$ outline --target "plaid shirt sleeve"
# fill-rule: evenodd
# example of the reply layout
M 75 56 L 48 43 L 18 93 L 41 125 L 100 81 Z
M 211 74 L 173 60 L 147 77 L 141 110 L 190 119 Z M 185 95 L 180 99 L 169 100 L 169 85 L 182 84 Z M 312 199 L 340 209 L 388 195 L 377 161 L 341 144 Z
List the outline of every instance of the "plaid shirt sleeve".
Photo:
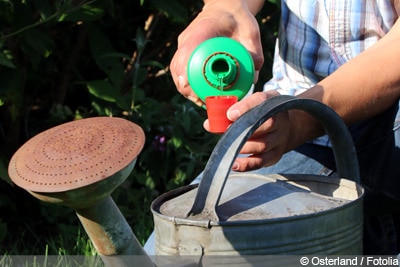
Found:
M 400 0 L 282 0 L 282 15 L 279 35 L 276 48 L 273 69 L 273 79 L 264 85 L 266 90 L 279 90 L 281 94 L 297 95 L 307 89 L 336 70 L 339 66 L 350 60 L 375 43 L 389 31 L 399 16 L 400 10 Z
M 264 85 L 264 90 L 276 90 L 281 94 L 298 95 L 332 73 L 344 63 L 355 57 L 381 39 L 393 26 L 400 14 L 400 0 L 282 0 L 281 6 L 282 10 L 280 29 L 275 50 L 275 55 L 273 67 L 273 78 Z M 314 141 L 322 145 L 329 145 L 329 141 L 325 137 Z

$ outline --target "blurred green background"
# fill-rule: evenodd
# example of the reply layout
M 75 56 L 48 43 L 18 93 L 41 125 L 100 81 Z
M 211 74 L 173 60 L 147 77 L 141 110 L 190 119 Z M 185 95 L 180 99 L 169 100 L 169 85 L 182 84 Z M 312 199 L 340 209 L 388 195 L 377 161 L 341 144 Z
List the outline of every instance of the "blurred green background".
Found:
M 153 227 L 150 202 L 160 194 L 189 183 L 202 171 L 219 136 L 208 133 L 202 128 L 205 112 L 178 94 L 170 76 L 168 65 L 176 49 L 177 36 L 197 14 L 202 6 L 202 1 L 168 0 L 116 0 L 59 0 L 55 1 L 33 0 L 0 0 L 0 254 L 21 255 L 71 255 L 95 253 L 73 210 L 41 202 L 13 184 L 8 177 L 7 170 L 9 159 L 22 144 L 38 133 L 57 125 L 76 119 L 98 116 L 112 116 L 126 118 L 141 126 L 146 133 L 146 144 L 138 159 L 135 169 L 125 183 L 116 190 L 112 196 L 140 241 L 144 243 Z M 266 1 L 266 5 L 257 17 L 262 33 L 265 61 L 256 90 L 262 90 L 262 84 L 270 78 L 273 50 L 278 29 L 279 13 L 279 1 Z

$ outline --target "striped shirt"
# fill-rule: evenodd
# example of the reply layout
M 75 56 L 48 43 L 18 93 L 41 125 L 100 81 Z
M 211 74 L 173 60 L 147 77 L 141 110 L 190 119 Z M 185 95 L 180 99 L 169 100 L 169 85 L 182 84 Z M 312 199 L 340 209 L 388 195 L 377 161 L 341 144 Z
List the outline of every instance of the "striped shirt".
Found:
M 281 0 L 282 14 L 279 35 L 275 50 L 275 55 L 273 67 L 273 78 L 264 85 L 264 90 L 276 90 L 281 94 L 297 95 L 311 87 L 329 75 L 346 62 L 355 57 L 381 39 L 392 28 L 400 13 L 400 0 Z M 323 145 L 328 145 L 327 138 L 323 137 L 314 142 Z

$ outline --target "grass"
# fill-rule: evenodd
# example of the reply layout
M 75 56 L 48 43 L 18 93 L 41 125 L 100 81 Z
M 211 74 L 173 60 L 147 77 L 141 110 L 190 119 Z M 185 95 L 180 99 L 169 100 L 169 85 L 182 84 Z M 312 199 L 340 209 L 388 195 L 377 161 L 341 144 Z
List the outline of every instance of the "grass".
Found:
M 74 210 L 68 207 L 53 204 L 40 201 L 29 195 L 15 206 L 19 211 L 19 216 L 11 218 L 13 222 L 8 224 L 6 231 L 6 238 L 0 242 L 0 255 L 58 255 L 62 256 L 69 255 L 81 255 L 90 256 L 97 255 L 97 252 L 82 226 Z M 153 222 L 150 207 L 151 201 L 155 198 L 153 191 L 127 186 L 122 186 L 114 191 L 112 197 L 141 244 L 144 244 L 151 233 L 153 229 Z
M 54 235 L 50 235 L 43 240 L 43 237 L 34 234 L 34 230 L 29 228 L 18 236 L 14 236 L 14 243 L 5 250 L 0 253 L 0 255 L 58 255 L 60 256 L 75 255 L 94 256 L 98 254 L 93 244 L 78 221 L 76 225 L 65 225 L 60 228 L 60 232 Z M 148 221 L 142 219 L 135 226 L 137 227 L 131 227 L 139 241 L 143 246 L 152 230 L 152 220 Z M 31 240 L 27 244 L 25 240 Z
M 22 267 L 51 267 L 58 266 L 62 267 L 67 266 L 88 266 L 92 267 L 103 266 L 108 266 L 97 252 L 93 244 L 87 235 L 77 218 L 76 219 L 76 224 L 64 225 L 59 225 L 57 234 L 49 235 L 47 239 L 42 241 L 43 237 L 37 235 L 33 229 L 27 227 L 26 232 L 20 233 L 20 237 L 16 237 L 12 247 L 9 248 L 7 252 L 0 252 L 0 267 L 11 267 L 15 266 Z M 142 244 L 146 241 L 152 230 L 152 220 L 150 219 L 151 213 L 144 208 L 145 216 L 140 216 L 135 227 L 131 226 L 134 232 L 138 232 L 137 237 Z M 27 245 L 25 241 L 27 236 L 30 241 Z M 137 216 L 126 216 L 131 219 Z M 69 214 L 75 216 L 74 211 Z M 60 208 L 68 209 L 66 206 Z M 131 259 L 136 261 L 136 258 Z
M 78 231 L 74 244 L 71 249 L 69 240 L 64 236 L 60 234 L 57 239 L 50 239 L 46 248 L 44 255 L 48 255 L 49 249 L 52 251 L 58 251 L 57 255 L 79 255 L 92 256 L 97 255 L 96 249 L 91 241 L 86 234 L 81 232 L 82 228 L 78 226 Z
M 86 266 L 95 267 L 100 266 L 105 266 L 100 256 L 90 256 L 92 257 L 84 256 L 54 256 L 50 255 L 38 256 L 15 256 L 5 255 L 0 258 L 0 267 L 10 267 L 14 266 L 23 267 L 53 267 Z
M 97 252 L 91 241 L 83 231 L 81 226 L 76 226 L 77 231 L 74 237 L 71 234 L 71 229 L 60 234 L 56 237 L 50 238 L 44 248 L 39 246 L 31 247 L 26 247 L 22 240 L 24 240 L 24 234 L 23 232 L 21 238 L 17 238 L 14 247 L 10 248 L 9 253 L 5 253 L 5 255 L 0 256 L 0 267 L 9 267 L 16 266 L 31 267 L 78 266 L 104 266 L 103 262 Z
M 75 226 L 77 227 L 69 227 L 55 236 L 53 236 L 45 240 L 41 240 L 42 237 L 36 236 L 36 242 L 29 242 L 27 245 L 24 241 L 32 230 L 27 228 L 27 232 L 20 233 L 20 236 L 14 238 L 15 241 L 12 246 L 7 249 L 7 251 L 4 251 L 0 254 L 7 255 L 57 255 L 61 256 L 72 255 L 81 255 L 90 256 L 97 255 L 96 249 L 80 225 Z

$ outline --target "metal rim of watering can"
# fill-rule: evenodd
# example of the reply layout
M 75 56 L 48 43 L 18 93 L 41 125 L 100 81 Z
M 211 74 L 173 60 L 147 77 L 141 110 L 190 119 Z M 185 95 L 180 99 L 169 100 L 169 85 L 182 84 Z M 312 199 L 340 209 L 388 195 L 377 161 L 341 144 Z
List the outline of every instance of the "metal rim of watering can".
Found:
M 281 95 L 270 98 L 251 110 L 242 115 L 237 121 L 232 124 L 221 138 L 213 151 L 205 168 L 193 205 L 187 214 L 187 217 L 194 216 L 198 214 L 205 214 L 218 220 L 216 209 L 221 196 L 232 165 L 240 150 L 248 139 L 260 125 L 273 116 L 281 112 L 293 109 L 297 109 L 305 111 L 312 115 L 321 123 L 325 130 L 331 141 L 337 167 L 338 177 L 350 179 L 359 184 L 360 180 L 359 166 L 351 136 L 346 126 L 337 113 L 327 106 L 317 101 L 308 99 L 301 99 L 290 96 Z

